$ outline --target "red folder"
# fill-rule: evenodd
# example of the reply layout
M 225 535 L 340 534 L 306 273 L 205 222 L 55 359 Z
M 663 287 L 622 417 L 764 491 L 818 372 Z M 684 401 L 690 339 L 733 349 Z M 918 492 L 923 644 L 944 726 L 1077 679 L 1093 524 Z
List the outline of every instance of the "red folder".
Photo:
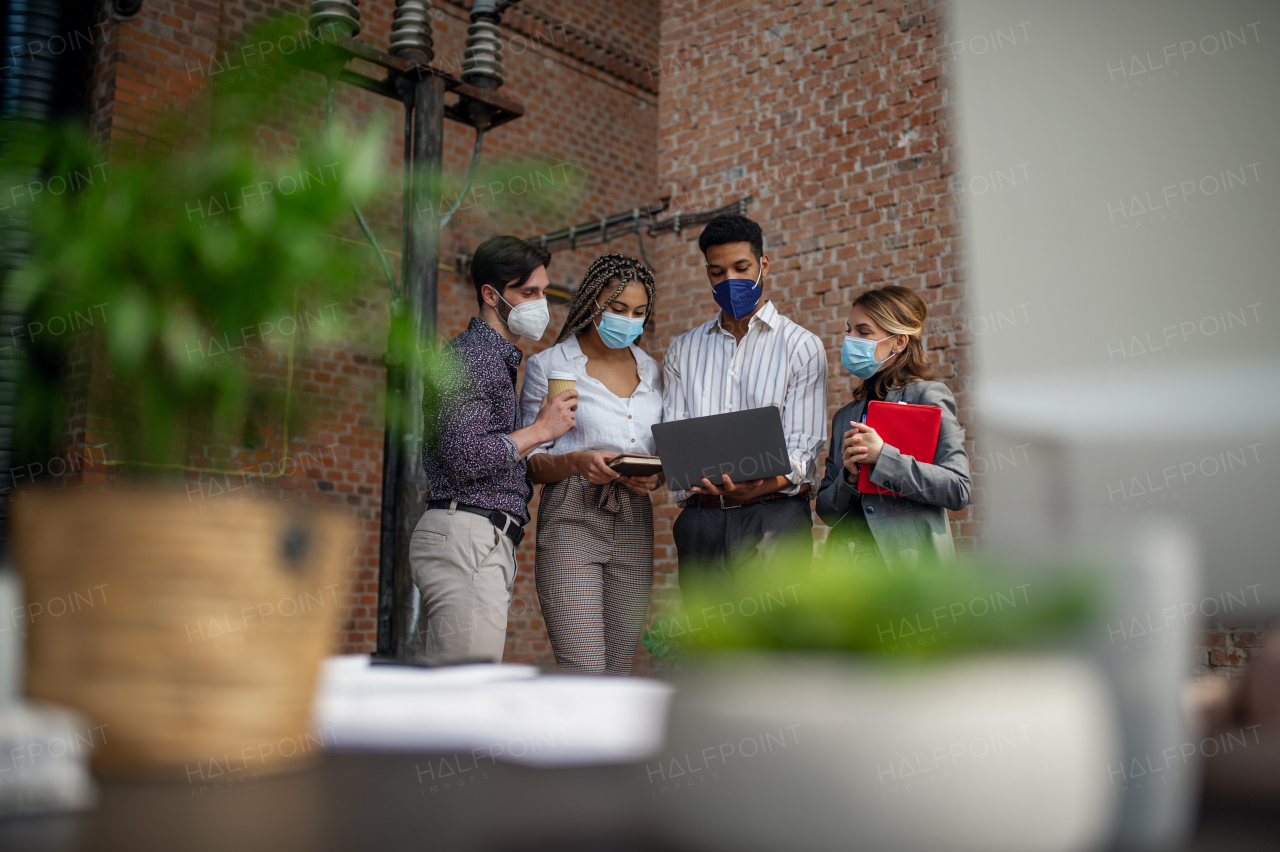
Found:
M 865 423 L 876 431 L 886 444 L 895 447 L 902 455 L 909 455 L 922 462 L 932 463 L 935 457 L 941 422 L 941 408 L 934 406 L 878 401 L 869 401 Z M 861 465 L 859 470 L 858 491 L 862 493 L 901 496 L 870 481 L 870 473 L 873 465 Z

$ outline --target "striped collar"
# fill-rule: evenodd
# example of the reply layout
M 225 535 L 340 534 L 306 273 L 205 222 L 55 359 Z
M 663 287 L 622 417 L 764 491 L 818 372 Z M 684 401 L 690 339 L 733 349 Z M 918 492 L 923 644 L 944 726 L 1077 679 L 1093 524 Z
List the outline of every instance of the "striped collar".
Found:
M 781 316 L 771 300 L 767 300 L 751 317 L 749 323 L 749 327 L 756 327 L 760 323 L 771 330 L 777 328 Z M 724 316 L 723 312 L 718 312 L 715 318 L 707 323 L 707 332 L 718 331 L 728 333 L 722 322 Z

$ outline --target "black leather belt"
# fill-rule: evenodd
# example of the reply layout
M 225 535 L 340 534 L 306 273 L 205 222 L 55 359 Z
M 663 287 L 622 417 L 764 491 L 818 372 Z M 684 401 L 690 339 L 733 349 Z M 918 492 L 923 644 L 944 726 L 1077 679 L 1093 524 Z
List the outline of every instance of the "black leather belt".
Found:
M 520 521 L 504 512 L 466 504 L 447 499 L 432 500 L 427 504 L 429 509 L 453 509 L 485 517 L 498 529 L 503 532 L 518 546 L 523 539 L 525 532 Z
M 776 492 L 744 502 L 728 499 L 722 496 L 702 494 L 691 495 L 687 500 L 685 505 L 690 507 L 694 506 L 727 509 L 744 507 L 777 500 L 791 498 L 804 498 L 806 502 L 810 499 L 808 495 L 811 489 L 809 484 L 805 484 L 797 494 L 789 495 Z

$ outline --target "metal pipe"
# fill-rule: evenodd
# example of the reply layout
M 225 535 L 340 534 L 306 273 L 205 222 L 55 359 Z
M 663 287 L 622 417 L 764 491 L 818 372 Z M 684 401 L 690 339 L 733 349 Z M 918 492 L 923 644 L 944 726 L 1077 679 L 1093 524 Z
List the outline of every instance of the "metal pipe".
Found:
M 678 235 L 682 228 L 704 223 L 722 214 L 730 214 L 745 215 L 749 203 L 753 201 L 753 197 L 749 195 L 743 197 L 736 201 L 715 209 L 690 213 L 678 212 L 673 216 L 667 219 L 654 222 L 647 227 L 647 233 L 652 236 L 667 230 L 674 230 Z
M 459 208 L 465 195 L 471 188 L 478 166 L 481 157 L 484 134 L 484 129 L 477 125 L 475 143 L 471 162 L 463 184 L 449 210 L 443 213 L 440 219 L 439 228 L 443 230 Z
M 610 231 L 614 231 L 615 235 L 630 233 L 632 229 L 641 227 L 641 218 L 649 223 L 654 223 L 654 217 L 667 209 L 668 203 L 662 202 L 605 217 L 591 222 L 573 226 L 551 233 L 530 238 L 545 246 L 550 243 L 568 240 L 574 247 L 603 244 L 607 240 Z
M 425 74 L 414 86 L 412 205 L 408 246 L 410 275 L 405 287 L 406 307 L 416 339 L 434 345 L 437 316 L 439 233 L 440 178 L 442 166 L 445 83 L 439 76 Z M 398 444 L 399 456 L 396 489 L 394 559 L 391 624 L 393 653 L 398 660 L 412 660 L 419 656 L 426 639 L 419 627 L 418 592 L 410 572 L 409 551 L 412 534 L 425 508 L 428 485 L 421 460 L 423 433 L 422 423 L 423 377 L 418 358 L 404 365 L 403 390 L 403 410 L 415 415 L 404 418 L 405 428 Z
M 399 425 L 395 412 L 403 410 L 404 369 L 402 365 L 384 356 L 386 372 L 386 420 L 384 428 L 383 465 L 377 612 L 376 617 L 376 657 L 391 658 L 395 656 L 394 621 L 395 559 L 397 539 L 397 514 L 398 482 L 400 478 Z M 394 324 L 397 303 L 393 302 L 392 319 Z
M 412 339 L 434 347 L 436 333 L 440 231 L 457 206 L 441 217 L 441 183 L 446 89 L 456 90 L 463 98 L 448 112 L 451 118 L 471 124 L 477 131 L 475 150 L 467 178 L 468 187 L 476 172 L 485 131 L 523 113 L 522 107 L 492 94 L 501 84 L 501 42 L 493 43 L 499 16 L 492 11 L 493 0 L 478 0 L 479 19 L 473 9 L 464 82 L 415 67 L 431 61 L 430 5 L 424 0 L 397 0 L 397 14 L 392 35 L 391 55 L 375 56 L 353 39 L 340 42 L 347 51 L 395 71 L 396 89 L 406 106 L 405 147 L 404 246 L 399 296 L 392 301 L 393 321 L 408 322 Z M 420 629 L 419 594 L 411 575 L 409 557 L 412 534 L 424 510 L 430 487 L 422 465 L 424 364 L 421 351 L 401 364 L 387 357 L 387 393 L 377 619 L 377 655 L 408 662 L 419 660 L 426 637 Z M 390 96 L 383 83 L 344 72 L 344 79 Z
M 395 576 L 401 448 L 401 429 L 405 380 L 403 364 L 391 356 L 394 347 L 388 346 L 388 355 L 384 356 L 386 383 L 380 525 L 379 569 L 376 622 L 377 638 L 375 656 L 390 659 L 396 656 L 394 625 Z M 413 140 L 415 84 L 403 78 L 400 85 L 404 106 L 402 237 L 401 292 L 391 294 L 390 310 L 392 327 L 404 316 L 406 305 L 404 289 L 409 288 L 412 235 Z
M 633 216 L 634 226 L 642 262 L 652 270 L 653 268 L 649 261 L 644 247 L 643 234 L 640 227 L 640 210 L 637 208 L 633 210 Z
M 400 298 L 400 292 L 403 288 L 403 284 L 398 285 L 389 265 L 387 258 L 376 237 L 364 217 L 357 203 L 351 198 L 350 203 L 353 213 L 367 240 L 374 250 L 389 286 L 392 300 Z M 337 77 L 331 76 L 327 78 L 328 86 L 325 111 L 326 121 L 326 132 L 332 140 L 332 125 Z

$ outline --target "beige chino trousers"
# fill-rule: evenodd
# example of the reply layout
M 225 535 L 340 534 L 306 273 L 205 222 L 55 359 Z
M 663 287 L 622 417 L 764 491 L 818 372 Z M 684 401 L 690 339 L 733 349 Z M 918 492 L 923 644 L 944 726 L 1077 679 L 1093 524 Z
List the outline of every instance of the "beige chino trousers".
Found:
M 514 542 L 485 518 L 472 513 L 441 508 L 426 510 L 413 532 L 410 547 L 410 567 L 413 580 L 421 595 L 420 623 L 426 634 L 422 661 L 430 666 L 470 662 L 501 662 L 505 643 L 507 616 L 511 602 L 516 571 Z

